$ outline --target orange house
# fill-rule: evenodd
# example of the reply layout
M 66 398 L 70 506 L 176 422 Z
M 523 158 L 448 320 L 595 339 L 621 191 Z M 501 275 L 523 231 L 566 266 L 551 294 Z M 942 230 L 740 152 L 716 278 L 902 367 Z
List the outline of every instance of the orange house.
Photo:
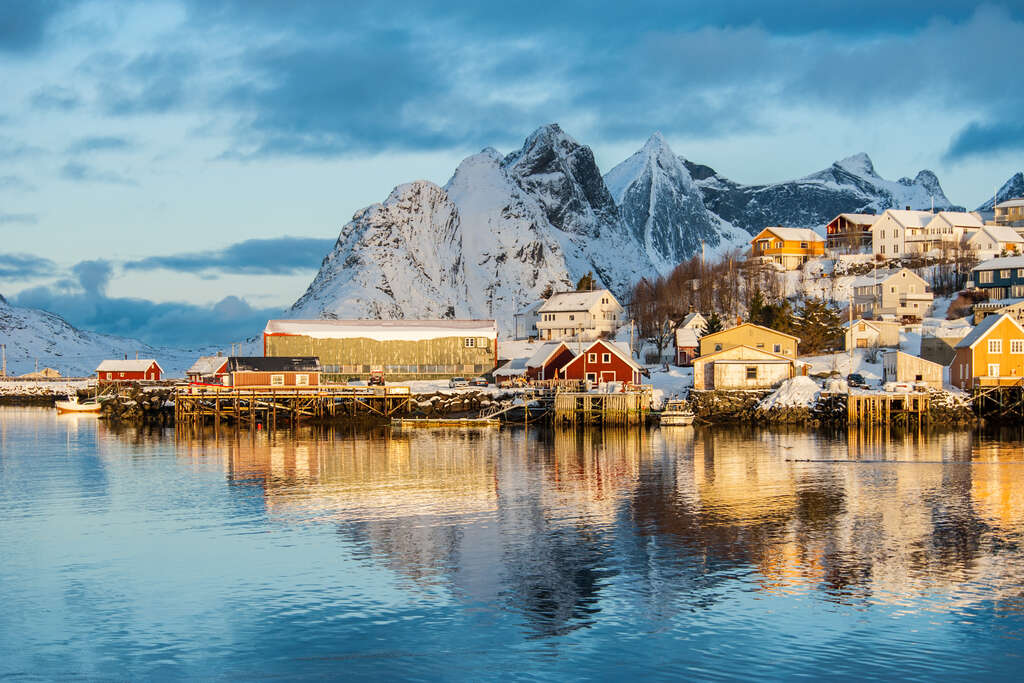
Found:
M 766 227 L 751 240 L 751 257 L 764 259 L 773 263 L 785 270 L 794 270 L 811 258 L 822 257 L 825 252 L 825 239 L 813 230 L 805 228 Z
M 950 366 L 950 383 L 964 390 L 970 390 L 977 386 L 1013 385 L 1024 379 L 1024 328 L 1009 314 L 987 316 L 965 337 L 956 345 L 954 358 Z

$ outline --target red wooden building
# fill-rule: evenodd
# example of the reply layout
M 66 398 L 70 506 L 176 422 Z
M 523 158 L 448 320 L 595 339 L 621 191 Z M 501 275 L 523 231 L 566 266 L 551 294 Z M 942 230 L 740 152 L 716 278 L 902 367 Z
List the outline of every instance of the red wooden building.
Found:
M 320 384 L 320 365 L 318 357 L 229 357 L 228 364 L 232 387 L 297 387 L 316 386 Z
M 186 372 L 186 377 L 190 382 L 197 383 L 214 383 L 219 384 L 226 383 L 225 377 L 229 377 L 228 366 L 228 358 L 224 356 L 219 355 L 215 356 L 201 356 Z
M 566 343 L 558 341 L 542 344 L 537 350 L 526 362 L 526 375 L 529 379 L 540 380 L 560 379 L 560 372 L 575 356 Z
M 96 370 L 97 378 L 101 381 L 120 381 L 161 380 L 163 371 L 155 359 L 138 359 L 126 360 L 103 360 Z
M 597 340 L 562 368 L 560 375 L 566 379 L 588 380 L 595 382 L 625 382 L 640 383 L 641 368 L 626 352 L 613 343 L 605 340 Z

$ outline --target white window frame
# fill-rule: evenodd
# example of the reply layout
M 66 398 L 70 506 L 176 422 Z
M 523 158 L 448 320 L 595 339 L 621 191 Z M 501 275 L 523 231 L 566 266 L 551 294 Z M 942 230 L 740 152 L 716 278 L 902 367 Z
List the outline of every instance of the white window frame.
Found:
M 595 352 L 590 352 L 592 353 L 588 353 L 587 362 L 590 363 L 597 363 L 597 353 Z
M 1024 339 L 1011 339 L 1010 342 L 1010 354 L 1024 354 Z
M 993 354 L 1002 354 L 1002 339 L 989 339 L 987 345 L 988 353 Z
M 602 364 L 607 364 L 611 362 L 611 354 L 609 353 L 602 353 L 601 360 Z
M 476 337 L 468 337 L 464 339 L 464 348 L 476 348 Z
M 309 374 L 295 374 L 295 386 L 309 386 Z
M 1000 365 L 997 363 L 988 363 L 988 377 L 1000 377 Z
M 284 374 L 271 374 L 270 379 L 270 386 L 285 386 Z

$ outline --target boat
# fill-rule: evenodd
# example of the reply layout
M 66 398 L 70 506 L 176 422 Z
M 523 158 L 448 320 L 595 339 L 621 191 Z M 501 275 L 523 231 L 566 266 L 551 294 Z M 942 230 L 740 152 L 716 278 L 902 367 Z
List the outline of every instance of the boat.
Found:
M 56 401 L 55 406 L 59 414 L 68 413 L 98 413 L 101 409 L 101 405 L 98 401 L 92 400 L 88 400 L 84 402 L 79 402 L 77 395 L 69 395 L 66 400 Z
M 695 415 L 689 408 L 686 401 L 680 400 L 671 400 L 666 402 L 660 416 L 660 424 L 663 426 L 684 426 L 691 425 L 695 419 Z

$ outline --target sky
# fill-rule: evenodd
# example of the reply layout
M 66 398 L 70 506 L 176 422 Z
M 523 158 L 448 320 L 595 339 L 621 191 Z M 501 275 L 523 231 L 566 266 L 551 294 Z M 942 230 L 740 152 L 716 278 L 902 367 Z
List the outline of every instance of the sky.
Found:
M 135 2 L 55 0 L 5 0 L 0 9 L 0 293 L 12 303 L 50 309 L 78 326 L 164 344 L 235 341 L 253 334 L 303 293 L 340 230 L 356 210 L 384 199 L 395 185 L 419 178 L 444 184 L 461 159 L 489 145 L 508 153 L 538 126 L 554 121 L 593 150 L 603 172 L 628 156 L 660 130 L 676 152 L 745 184 L 801 178 L 855 152 L 868 152 L 883 178 L 912 177 L 924 167 L 936 172 L 950 201 L 973 209 L 1024 165 L 1024 90 L 1018 82 L 1024 55 L 1024 2 L 882 1 L 794 3 L 790 1 L 536 2 L 279 2 L 272 0 Z

